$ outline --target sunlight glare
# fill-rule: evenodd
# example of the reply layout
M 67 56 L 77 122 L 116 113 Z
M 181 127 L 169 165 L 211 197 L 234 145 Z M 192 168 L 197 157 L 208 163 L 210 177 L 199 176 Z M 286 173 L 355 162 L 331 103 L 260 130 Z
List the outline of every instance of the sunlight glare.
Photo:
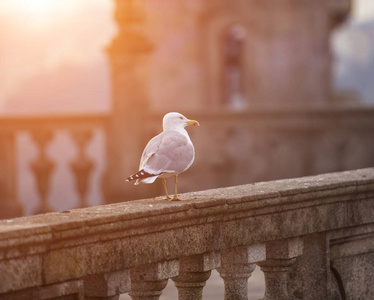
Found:
M 47 30 L 52 24 L 66 19 L 71 16 L 71 14 L 78 11 L 83 5 L 83 1 L 71 0 L 0 0 L 2 2 L 3 8 L 7 11 L 9 15 L 14 15 L 16 19 L 21 19 L 28 23 L 31 30 Z
M 353 2 L 353 16 L 359 21 L 369 21 L 374 19 L 374 1 L 372 0 L 357 0 Z
M 17 1 L 19 6 L 19 9 L 23 11 L 25 14 L 32 15 L 37 15 L 40 17 L 42 15 L 47 15 L 54 11 L 56 9 L 57 9 L 58 4 L 59 3 L 54 0 L 23 0 L 21 1 Z

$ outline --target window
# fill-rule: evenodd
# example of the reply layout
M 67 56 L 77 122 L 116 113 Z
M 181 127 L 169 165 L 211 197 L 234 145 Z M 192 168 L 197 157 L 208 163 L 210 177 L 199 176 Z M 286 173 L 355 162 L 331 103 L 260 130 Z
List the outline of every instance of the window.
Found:
M 235 24 L 228 27 L 225 31 L 223 37 L 223 104 L 233 109 L 242 109 L 247 105 L 243 91 L 244 54 L 245 34 L 245 30 L 242 26 Z

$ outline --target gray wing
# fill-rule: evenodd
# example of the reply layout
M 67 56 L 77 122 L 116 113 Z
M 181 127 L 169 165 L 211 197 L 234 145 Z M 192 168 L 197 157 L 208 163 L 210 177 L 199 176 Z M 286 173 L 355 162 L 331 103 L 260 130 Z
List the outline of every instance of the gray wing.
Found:
M 194 148 L 187 137 L 176 131 L 165 131 L 150 140 L 143 152 L 140 164 L 140 170 L 143 169 L 148 173 L 158 175 L 162 173 L 179 173 L 185 171 L 192 163 L 194 159 Z

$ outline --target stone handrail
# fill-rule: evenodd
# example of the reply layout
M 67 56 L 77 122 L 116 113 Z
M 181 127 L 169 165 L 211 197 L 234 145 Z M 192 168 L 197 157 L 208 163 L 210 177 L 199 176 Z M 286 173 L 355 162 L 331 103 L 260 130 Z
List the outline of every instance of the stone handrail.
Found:
M 225 299 L 247 299 L 247 280 L 254 268 L 254 264 L 258 264 L 265 274 L 266 288 L 265 299 L 330 299 L 334 293 L 345 293 L 356 299 L 363 299 L 374 292 L 370 281 L 358 292 L 353 287 L 352 280 L 359 280 L 372 275 L 374 265 L 369 263 L 361 271 L 360 279 L 345 276 L 350 261 L 343 258 L 355 255 L 361 259 L 373 256 L 374 218 L 374 169 L 359 170 L 245 185 L 183 194 L 181 202 L 170 202 L 159 198 L 142 200 L 25 217 L 0 221 L 0 299 L 67 299 L 117 299 L 119 294 L 129 292 L 132 299 L 158 299 L 169 278 L 173 279 L 178 289 L 180 299 L 201 299 L 202 289 L 212 270 L 217 268 L 225 282 Z
M 27 115 L 7 115 L 1 116 L 0 121 L 0 128 L 9 132 L 15 132 L 23 130 L 27 131 L 40 130 L 48 128 L 52 129 L 75 130 L 82 127 L 87 129 L 91 129 L 97 127 L 103 127 L 107 125 L 109 115 L 105 114 L 70 114 L 66 115 L 60 114 L 58 115 L 50 114 L 36 116 L 34 115 L 29 116 Z

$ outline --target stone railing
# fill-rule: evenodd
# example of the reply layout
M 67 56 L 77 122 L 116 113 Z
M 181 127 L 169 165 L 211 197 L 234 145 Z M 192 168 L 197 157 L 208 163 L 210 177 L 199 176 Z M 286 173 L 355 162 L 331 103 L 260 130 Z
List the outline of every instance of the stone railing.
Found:
M 370 167 L 374 166 L 374 132 L 374 108 L 358 106 L 354 107 L 333 106 L 329 107 L 266 107 L 254 106 L 246 111 L 232 111 L 186 112 L 185 116 L 198 120 L 202 127 L 187 129 L 196 148 L 196 157 L 193 165 L 180 182 L 181 190 L 189 191 L 193 188 L 199 190 L 286 178 L 290 178 Z M 162 114 L 153 114 L 147 121 L 148 138 L 158 134 L 161 129 Z M 136 155 L 135 162 L 139 162 Z M 207 176 L 200 176 L 203 172 Z
M 247 111 L 236 112 L 232 111 L 185 112 L 187 117 L 199 120 L 201 128 L 192 128 L 189 132 L 196 148 L 196 159 L 192 168 L 185 174 L 179 184 L 181 191 L 209 189 L 246 183 L 304 176 L 373 166 L 374 158 L 372 154 L 374 150 L 374 109 L 361 107 L 351 108 L 338 107 L 322 108 L 252 107 Z M 95 166 L 105 165 L 105 173 L 101 173 L 95 188 L 99 189 L 105 203 L 126 201 L 163 194 L 162 185 L 148 185 L 136 190 L 132 184 L 124 184 L 123 178 L 137 170 L 140 156 L 148 140 L 161 131 L 163 114 L 148 111 L 139 122 L 128 120 L 130 125 L 123 129 L 113 117 L 113 113 L 92 115 L 5 117 L 0 118 L 0 219 L 22 216 L 22 211 L 29 213 L 43 213 L 51 211 L 53 206 L 53 195 L 56 191 L 55 178 L 59 171 L 58 166 L 68 167 L 72 178 L 66 177 L 57 184 L 65 190 L 74 189 L 78 197 L 74 205 L 63 208 L 84 207 L 93 199 L 87 199 L 93 187 L 90 178 L 97 170 Z M 17 185 L 24 184 L 17 173 L 17 161 L 23 154 L 16 149 L 17 136 L 24 132 L 30 136 L 30 147 L 35 146 L 37 153 L 24 167 L 30 167 L 35 185 L 34 189 L 39 199 L 36 209 L 24 209 L 18 200 Z M 63 161 L 57 161 L 57 153 L 50 150 L 56 147 L 54 142 L 59 140 L 60 133 L 68 134 L 63 147 L 76 150 L 74 156 Z M 103 131 L 101 147 L 105 149 L 100 161 L 88 155 L 87 147 L 95 143 L 95 134 L 99 131 Z M 23 202 L 30 202 L 30 196 L 22 198 Z M 69 182 L 73 183 L 75 187 L 69 187 Z
M 38 153 L 35 159 L 30 163 L 30 167 L 35 179 L 37 194 L 40 200 L 39 208 L 33 213 L 42 213 L 53 211 L 48 202 L 48 198 L 51 187 L 50 180 L 56 168 L 56 162 L 49 156 L 47 151 L 48 147 L 53 140 L 57 132 L 66 132 L 70 135 L 73 145 L 77 150 L 77 155 L 70 163 L 70 168 L 74 177 L 76 190 L 80 200 L 79 207 L 86 207 L 86 196 L 88 188 L 89 177 L 94 166 L 94 161 L 86 154 L 86 147 L 89 143 L 94 133 L 98 130 L 106 130 L 108 116 L 103 114 L 92 115 L 24 116 L 4 116 L 0 118 L 0 164 L 1 168 L 0 175 L 0 218 L 7 218 L 22 215 L 22 208 L 19 203 L 17 198 L 17 183 L 18 177 L 16 163 L 17 159 L 16 140 L 18 133 L 25 132 L 30 135 Z
M 225 283 L 225 299 L 247 299 L 247 280 L 257 263 L 265 274 L 266 287 L 265 299 L 338 299 L 344 296 L 348 299 L 372 299 L 374 292 L 372 281 L 374 269 L 374 169 L 362 169 L 355 171 L 326 174 L 318 176 L 259 183 L 183 194 L 181 202 L 171 202 L 156 198 L 25 217 L 0 221 L 0 299 L 117 299 L 120 294 L 129 292 L 132 299 L 158 299 L 170 277 L 178 288 L 179 299 L 201 299 L 202 290 L 213 269 L 217 269 Z

